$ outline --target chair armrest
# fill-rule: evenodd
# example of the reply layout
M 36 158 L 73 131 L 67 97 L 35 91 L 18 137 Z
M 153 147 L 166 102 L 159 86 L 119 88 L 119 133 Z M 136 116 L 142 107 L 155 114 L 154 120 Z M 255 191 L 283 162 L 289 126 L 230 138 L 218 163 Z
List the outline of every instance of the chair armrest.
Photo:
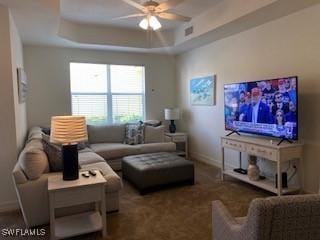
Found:
M 213 233 L 213 239 L 218 240 L 223 240 L 240 239 L 239 234 L 242 228 L 242 226 L 230 213 L 221 201 L 217 200 L 218 201 L 213 201 L 212 206 L 212 221 L 213 227 L 212 225 Z

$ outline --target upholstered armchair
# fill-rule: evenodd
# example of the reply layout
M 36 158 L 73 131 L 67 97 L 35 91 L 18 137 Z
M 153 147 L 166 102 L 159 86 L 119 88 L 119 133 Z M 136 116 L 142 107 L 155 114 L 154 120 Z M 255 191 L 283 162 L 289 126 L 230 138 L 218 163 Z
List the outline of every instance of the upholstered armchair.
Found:
M 216 240 L 308 240 L 313 240 L 320 239 L 320 195 L 296 195 L 292 196 L 272 197 L 262 199 L 256 199 L 251 202 L 247 217 L 243 218 L 233 218 L 221 201 L 214 201 L 212 210 L 213 222 L 213 239 Z

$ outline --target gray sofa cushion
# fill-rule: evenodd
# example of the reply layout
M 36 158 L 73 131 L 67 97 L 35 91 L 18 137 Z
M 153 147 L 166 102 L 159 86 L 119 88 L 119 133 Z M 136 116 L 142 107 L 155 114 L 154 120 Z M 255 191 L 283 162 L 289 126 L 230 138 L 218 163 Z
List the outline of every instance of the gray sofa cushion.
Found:
M 28 179 L 33 180 L 38 178 L 44 173 L 49 171 L 49 165 L 47 156 L 43 149 L 41 141 L 38 139 L 34 139 L 27 143 L 26 147 L 23 150 L 19 156 L 19 160 L 18 160 L 21 168 Z
M 142 154 L 147 153 L 164 152 L 172 152 L 176 150 L 176 144 L 172 142 L 164 142 L 162 143 L 151 143 L 138 145 L 136 145 L 140 147 L 140 153 Z
M 149 126 L 145 126 L 145 130 L 144 135 L 145 133 L 144 143 L 157 143 L 164 142 L 164 129 L 165 129 L 163 125 L 157 127 Z
M 124 142 L 125 132 L 125 124 L 113 124 L 111 125 L 89 125 L 87 126 L 88 132 L 88 139 L 90 144 L 99 143 L 122 143 Z
M 94 163 L 83 165 L 81 167 L 81 171 L 86 170 L 96 169 L 99 170 L 107 181 L 106 188 L 106 192 L 110 193 L 113 192 L 119 191 L 122 187 L 122 182 L 120 177 L 113 171 L 109 165 L 104 162 L 96 162 L 98 163 Z
M 106 160 L 131 155 L 135 155 L 140 153 L 140 148 L 136 145 L 130 145 L 118 143 L 97 143 L 95 144 L 91 144 L 90 147 L 93 151 L 101 156 Z
M 105 160 L 100 156 L 92 151 L 85 151 L 81 150 L 83 151 L 79 151 L 78 155 L 79 163 L 80 166 L 93 163 L 101 162 L 105 163 Z

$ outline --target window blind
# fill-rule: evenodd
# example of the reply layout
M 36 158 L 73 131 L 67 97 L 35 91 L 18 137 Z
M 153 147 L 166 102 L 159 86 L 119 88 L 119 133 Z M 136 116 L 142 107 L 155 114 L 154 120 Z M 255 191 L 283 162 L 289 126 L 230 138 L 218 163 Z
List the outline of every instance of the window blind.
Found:
M 72 111 L 73 115 L 81 115 L 86 116 L 87 120 L 90 124 L 98 124 L 104 122 L 135 122 L 144 119 L 145 107 L 145 70 L 143 66 L 113 65 L 78 63 L 70 63 L 71 92 L 72 100 Z

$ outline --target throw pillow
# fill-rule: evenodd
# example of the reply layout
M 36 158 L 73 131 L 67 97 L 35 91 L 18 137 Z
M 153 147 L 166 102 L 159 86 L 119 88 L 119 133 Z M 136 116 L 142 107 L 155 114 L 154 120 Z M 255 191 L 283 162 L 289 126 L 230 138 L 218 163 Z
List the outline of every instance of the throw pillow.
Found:
M 145 126 L 145 132 L 144 143 L 155 143 L 164 142 L 164 131 L 165 129 L 163 125 L 156 127 L 149 126 Z
M 50 135 L 51 131 L 51 128 L 49 127 L 41 127 L 43 133 L 47 135 Z
M 79 151 L 84 149 L 88 147 L 89 146 L 88 142 L 80 142 L 79 144 L 78 142 L 77 148 Z
M 158 120 L 147 120 L 143 122 L 141 120 L 141 124 L 142 123 L 146 126 L 151 126 L 156 127 L 161 126 L 162 122 Z
M 43 140 L 44 150 L 46 153 L 49 161 L 50 169 L 53 172 L 57 172 L 62 171 L 63 167 L 62 150 L 62 146 L 55 144 L 51 143 L 50 140 L 50 136 L 45 134 L 43 134 Z
M 27 139 L 27 142 L 37 139 L 40 140 L 42 139 L 42 131 L 40 127 L 32 127 L 29 131 Z
M 129 123 L 127 124 L 126 125 L 125 140 L 125 144 L 134 145 L 139 144 L 143 144 L 144 142 L 144 128 L 143 124 L 139 123 Z
M 28 142 L 26 146 L 19 156 L 19 160 L 20 166 L 23 171 L 27 177 L 28 179 L 33 180 L 37 179 L 44 173 L 49 171 L 49 167 L 48 160 L 47 156 L 44 151 L 43 151 L 41 142 L 38 140 L 33 140 L 29 142 Z

